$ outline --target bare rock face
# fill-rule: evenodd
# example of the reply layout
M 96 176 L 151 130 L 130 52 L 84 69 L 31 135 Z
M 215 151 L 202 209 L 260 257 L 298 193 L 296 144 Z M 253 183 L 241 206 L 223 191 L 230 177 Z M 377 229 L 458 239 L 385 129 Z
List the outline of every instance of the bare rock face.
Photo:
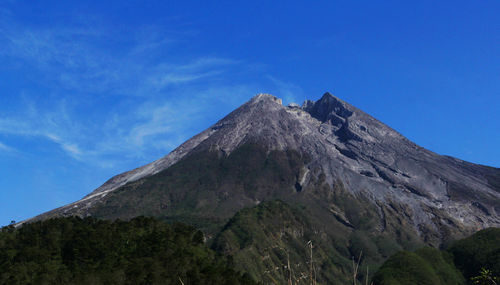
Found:
M 500 170 L 470 163 L 453 158 L 439 155 L 416 145 L 391 128 L 353 106 L 326 92 L 318 101 L 307 101 L 301 106 L 294 104 L 283 106 L 281 100 L 269 94 L 259 94 L 208 129 L 190 139 L 166 156 L 150 164 L 116 176 L 81 200 L 37 217 L 40 218 L 62 215 L 86 215 L 97 204 L 102 203 L 109 194 L 126 185 L 158 174 L 195 153 L 216 152 L 222 157 L 226 157 L 243 145 L 250 143 L 258 144 L 270 151 L 276 150 L 281 151 L 294 150 L 309 157 L 305 166 L 296 174 L 295 191 L 312 191 L 318 187 L 318 181 L 332 188 L 340 182 L 352 196 L 365 199 L 380 210 L 380 217 L 386 215 L 382 205 L 393 204 L 400 208 L 413 228 L 420 233 L 426 229 L 437 229 L 444 224 L 455 228 L 478 229 L 493 226 L 500 227 Z M 345 214 L 331 210 L 341 217 Z

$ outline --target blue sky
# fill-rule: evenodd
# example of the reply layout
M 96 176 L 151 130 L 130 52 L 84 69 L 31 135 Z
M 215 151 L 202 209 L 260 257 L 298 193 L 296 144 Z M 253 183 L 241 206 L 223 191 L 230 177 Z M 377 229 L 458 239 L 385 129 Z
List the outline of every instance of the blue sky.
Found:
M 500 167 L 500 1 L 308 1 L 221 1 L 217 4 L 200 1 L 0 1 L 0 225 L 24 219 L 79 199 L 114 175 L 160 158 L 184 141 L 212 124 L 259 92 L 273 93 L 288 103 L 319 98 L 324 92 L 329 91 L 378 118 L 417 143 L 438 153 L 455 156 L 468 161 Z

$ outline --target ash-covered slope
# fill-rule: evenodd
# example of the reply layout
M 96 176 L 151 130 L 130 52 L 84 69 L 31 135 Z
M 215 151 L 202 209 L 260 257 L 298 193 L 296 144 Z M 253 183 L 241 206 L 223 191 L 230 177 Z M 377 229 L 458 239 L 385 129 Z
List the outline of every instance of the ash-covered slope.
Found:
M 449 157 L 439 155 L 420 147 L 369 115 L 326 92 L 319 101 L 306 101 L 303 105 L 282 106 L 281 100 L 271 95 L 259 94 L 208 129 L 187 141 L 165 157 L 145 166 L 116 176 L 81 200 L 39 216 L 43 218 L 62 215 L 96 215 L 106 218 L 127 218 L 135 215 L 148 214 L 170 219 L 188 213 L 213 213 L 224 221 L 241 208 L 257 204 L 264 200 L 279 198 L 290 202 L 315 205 L 345 224 L 350 223 L 345 211 L 337 207 L 332 195 L 334 189 L 343 188 L 349 195 L 363 200 L 375 207 L 380 221 L 377 230 L 384 230 L 388 206 L 419 234 L 433 232 L 441 239 L 443 226 L 457 232 L 500 225 L 500 170 L 473 164 Z M 213 170 L 212 177 L 205 179 L 205 173 Z M 145 195 L 154 188 L 155 197 Z M 206 165 L 207 169 L 198 169 L 198 165 Z M 261 181 L 267 179 L 273 188 Z M 190 185 L 193 179 L 200 184 Z M 185 180 L 180 179 L 181 175 L 188 175 Z M 272 169 L 270 161 L 278 166 Z M 197 158 L 199 163 L 192 163 Z

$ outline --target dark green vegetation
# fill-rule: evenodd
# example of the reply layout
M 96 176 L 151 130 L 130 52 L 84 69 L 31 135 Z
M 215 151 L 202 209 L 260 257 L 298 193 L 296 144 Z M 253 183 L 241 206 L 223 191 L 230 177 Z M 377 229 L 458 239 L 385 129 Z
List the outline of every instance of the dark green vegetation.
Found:
M 203 244 L 203 234 L 192 227 L 180 224 L 169 225 L 151 218 L 137 217 L 128 222 L 118 221 L 112 222 L 87 218 L 59 218 L 28 224 L 19 229 L 8 227 L 2 228 L 0 235 L 0 284 L 181 284 L 181 280 L 185 284 L 255 284 L 252 280 L 234 271 L 222 257 L 218 256 Z
M 390 255 L 404 248 L 415 248 L 422 245 L 409 234 L 399 229 L 399 239 L 391 238 L 390 234 L 384 235 L 370 232 L 370 225 L 369 212 L 353 199 L 349 200 L 345 195 L 345 204 L 339 203 L 342 208 L 335 209 L 340 213 L 348 212 L 342 217 L 344 223 L 340 222 L 332 216 L 328 227 L 318 222 L 311 212 L 302 206 L 292 206 L 280 201 L 265 202 L 256 207 L 244 209 L 234 216 L 216 238 L 213 244 L 214 249 L 234 257 L 234 263 L 237 269 L 248 273 L 257 280 L 272 284 L 286 284 L 289 278 L 293 280 L 295 284 L 309 284 L 311 254 L 308 242 L 312 242 L 313 275 L 319 284 L 347 284 L 352 282 L 352 257 L 358 258 L 362 254 L 358 280 L 364 280 L 367 269 L 374 271 Z M 343 210 L 346 205 L 353 205 L 352 212 Z M 339 194 L 338 198 L 340 201 L 343 196 Z M 361 213 L 357 212 L 354 207 L 362 211 Z M 287 270 L 289 262 L 291 270 Z M 349 223 L 350 227 L 344 224 Z
M 478 232 L 475 234 L 465 239 L 458 241 L 451 246 L 448 250 L 454 257 L 454 261 L 456 266 L 463 274 L 466 279 L 468 279 L 479 274 L 482 267 L 492 271 L 493 276 L 500 277 L 500 228 L 490 228 Z
M 321 226 L 306 208 L 299 206 L 290 206 L 284 202 L 278 200 L 262 203 L 258 206 L 241 210 L 226 224 L 213 241 L 212 249 L 230 256 L 231 262 L 205 246 L 203 233 L 190 226 L 177 223 L 170 225 L 151 218 L 137 217 L 127 222 L 121 221 L 110 222 L 93 218 L 60 218 L 27 224 L 20 228 L 4 227 L 0 232 L 0 284 L 182 284 L 217 284 L 255 284 L 254 280 L 260 280 L 267 284 L 286 284 L 290 278 L 294 284 L 309 284 L 311 276 L 320 284 L 350 284 L 352 280 L 352 257 L 362 253 L 358 281 L 364 281 L 367 269 L 376 270 L 378 260 L 384 258 L 383 250 L 390 252 L 403 247 L 393 241 L 358 229 L 346 234 L 341 226 L 333 224 L 333 228 Z M 491 284 L 488 280 L 500 275 L 500 228 L 491 228 L 479 232 L 468 238 L 454 242 L 446 251 L 425 247 L 412 252 L 402 251 L 390 257 L 373 277 L 374 284 L 395 285 L 429 284 L 440 285 Z M 389 247 L 383 243 L 396 243 Z M 249 273 L 242 276 L 238 271 Z
M 376 274 L 373 280 L 375 284 L 387 285 L 440 284 L 446 285 L 461 284 L 495 284 L 487 280 L 488 273 L 491 278 L 500 276 L 500 228 L 490 228 L 478 232 L 470 237 L 458 241 L 454 243 L 446 250 L 439 251 L 433 248 L 423 248 L 414 252 L 402 251 L 390 257 L 379 270 Z
M 373 280 L 374 284 L 395 285 L 410 285 L 414 284 L 425 285 L 452 285 L 465 284 L 465 280 L 461 273 L 456 269 L 450 255 L 446 253 L 433 248 L 423 248 L 414 252 L 402 251 L 389 258 L 379 270 L 376 274 Z
M 310 268 L 311 254 L 308 241 L 312 241 L 313 247 L 313 272 L 317 277 L 318 281 L 331 283 L 341 275 L 343 281 L 347 281 L 346 271 L 342 270 L 342 266 L 347 260 L 337 251 L 332 246 L 335 241 L 323 233 L 318 236 L 314 231 L 315 226 L 311 221 L 305 210 L 291 207 L 281 201 L 265 202 L 257 207 L 244 209 L 234 216 L 213 242 L 213 249 L 234 256 L 234 261 L 238 269 L 247 272 L 254 278 L 262 281 L 266 284 L 286 284 L 289 278 L 296 284 L 308 284 L 310 276 Z

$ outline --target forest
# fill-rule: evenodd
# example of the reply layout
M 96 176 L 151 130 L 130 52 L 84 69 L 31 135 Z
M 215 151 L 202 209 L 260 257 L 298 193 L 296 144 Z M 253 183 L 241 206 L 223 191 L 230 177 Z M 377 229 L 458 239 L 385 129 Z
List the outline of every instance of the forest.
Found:
M 212 249 L 208 247 L 204 234 L 195 228 L 181 223 L 168 223 L 151 218 L 140 216 L 127 221 L 111 221 L 92 218 L 65 217 L 30 223 L 16 229 L 13 225 L 3 227 L 0 231 L 0 284 L 185 284 L 257 284 L 252 276 L 234 265 L 232 256 L 212 245 Z M 478 232 L 467 238 L 453 242 L 445 249 L 440 250 L 430 247 L 423 247 L 413 251 L 401 251 L 389 257 L 374 275 L 372 281 L 374 285 L 432 285 L 499 284 L 500 268 L 500 228 L 490 228 Z M 351 278 L 347 276 L 342 280 L 334 280 L 344 283 Z M 309 282 L 306 277 L 300 284 Z M 238 255 L 239 259 L 248 259 Z
M 250 278 L 235 271 L 228 259 L 217 254 L 205 246 L 203 233 L 190 226 L 178 223 L 168 224 L 151 218 L 139 217 L 126 221 L 109 221 L 89 218 L 67 217 L 29 223 L 17 229 L 12 226 L 3 227 L 0 233 L 0 284 L 186 284 L 255 284 Z

